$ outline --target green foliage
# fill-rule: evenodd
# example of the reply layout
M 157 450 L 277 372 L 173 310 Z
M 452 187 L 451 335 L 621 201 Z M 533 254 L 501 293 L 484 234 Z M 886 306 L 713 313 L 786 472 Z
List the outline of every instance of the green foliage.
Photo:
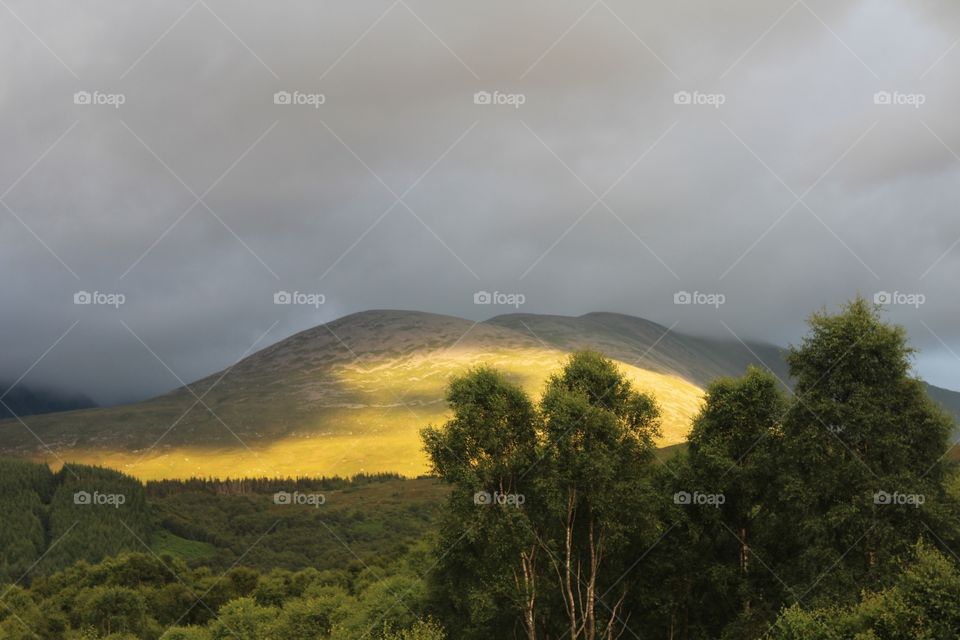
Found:
M 142 593 L 131 588 L 112 586 L 98 586 L 81 590 L 77 595 L 74 602 L 74 626 L 78 628 L 90 627 L 96 630 L 100 635 L 107 636 L 114 633 L 142 634 L 147 625 L 146 601 Z
M 930 640 L 953 637 L 960 628 L 960 568 L 948 549 L 960 547 L 960 467 L 949 468 L 944 454 L 952 422 L 931 402 L 912 373 L 904 331 L 883 322 L 875 308 L 858 298 L 837 314 L 814 314 L 809 336 L 787 356 L 796 393 L 788 398 L 776 376 L 758 369 L 711 383 L 686 445 L 658 458 L 653 445 L 661 421 L 655 399 L 635 389 L 611 361 L 594 352 L 576 353 L 547 383 L 537 404 L 501 373 L 481 366 L 452 381 L 447 394 L 452 418 L 441 427 L 423 429 L 424 445 L 441 483 L 431 479 L 403 480 L 387 475 L 356 478 L 190 480 L 143 484 L 110 469 L 70 466 L 54 474 L 45 466 L 0 459 L 0 583 L 0 640 L 35 638 L 42 640 L 216 640 L 222 638 L 421 640 L 508 638 L 666 637 L 687 640 L 767 638 L 778 640 Z M 279 490 L 322 491 L 327 499 L 321 507 L 275 504 L 272 493 Z M 85 505 L 80 493 L 124 497 Z M 684 494 L 714 496 L 712 503 L 681 499 Z
M 784 421 L 782 437 L 775 438 L 777 460 L 776 491 L 781 500 L 772 528 L 779 543 L 770 557 L 782 559 L 775 571 L 810 603 L 851 602 L 860 587 L 881 585 L 895 573 L 898 560 L 919 537 L 930 537 L 931 529 L 947 544 L 957 543 L 957 508 L 947 500 L 943 485 L 945 470 L 943 458 L 953 421 L 930 401 L 921 382 L 911 375 L 911 353 L 902 328 L 883 323 L 876 309 L 859 297 L 837 315 L 818 313 L 811 317 L 811 334 L 787 356 L 796 385 L 796 399 Z M 912 503 L 883 502 L 883 495 L 918 496 Z M 826 576 L 821 577 L 825 567 L 836 567 Z
M 594 600 L 569 606 L 582 586 L 572 584 L 570 572 L 575 569 L 592 590 L 626 592 L 621 569 L 629 553 L 651 540 L 658 527 L 645 516 L 644 501 L 649 498 L 648 467 L 653 461 L 653 439 L 658 432 L 660 412 L 652 398 L 637 392 L 611 361 L 594 352 L 573 354 L 561 372 L 549 380 L 539 407 L 535 408 L 524 392 L 491 369 L 479 368 L 451 382 L 448 400 L 454 417 L 440 429 L 426 428 L 422 435 L 435 472 L 454 486 L 442 520 L 437 554 L 443 554 L 433 577 L 433 597 L 450 631 L 461 638 L 508 636 L 521 618 L 528 634 L 536 629 L 559 634 L 570 618 L 570 628 L 591 626 L 591 634 L 610 625 L 595 618 Z M 515 502 L 497 503 L 496 496 L 513 497 Z
M 921 544 L 915 547 L 913 560 L 897 577 L 891 586 L 881 591 L 865 593 L 857 604 L 847 608 L 832 607 L 825 609 L 806 611 L 795 605 L 782 613 L 771 633 L 774 640 L 841 640 L 847 638 L 858 640 L 937 640 L 954 637 L 960 626 L 960 572 L 955 562 L 929 546 Z

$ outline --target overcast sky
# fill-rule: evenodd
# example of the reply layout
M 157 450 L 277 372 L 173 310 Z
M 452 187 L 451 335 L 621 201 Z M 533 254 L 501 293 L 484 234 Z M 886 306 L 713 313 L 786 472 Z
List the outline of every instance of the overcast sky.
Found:
M 574 315 L 602 309 L 638 315 L 687 332 L 795 343 L 810 312 L 860 294 L 895 293 L 888 317 L 907 326 L 918 349 L 918 371 L 934 384 L 959 389 L 960 179 L 960 10 L 954 0 L 893 2 L 560 0 L 251 2 L 169 0 L 137 3 L 3 0 L 0 4 L 0 285 L 0 377 L 12 381 L 32 367 L 23 384 L 53 384 L 86 392 L 102 403 L 146 397 L 225 367 L 246 352 L 347 313 L 374 308 L 416 309 L 481 319 L 514 310 L 509 305 L 474 305 L 475 291 L 523 294 L 522 311 Z M 323 295 L 323 304 L 274 305 L 278 290 Z M 125 296 L 93 298 L 93 304 L 73 304 L 77 291 Z M 675 305 L 679 291 L 714 295 Z

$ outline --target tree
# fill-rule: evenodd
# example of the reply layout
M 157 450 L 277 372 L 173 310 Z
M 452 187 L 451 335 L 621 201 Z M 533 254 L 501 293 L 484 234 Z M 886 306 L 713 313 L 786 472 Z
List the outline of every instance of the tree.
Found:
M 795 605 L 784 611 L 771 631 L 773 640 L 839 640 L 850 638 L 869 640 L 934 640 L 955 637 L 960 625 L 960 572 L 955 562 L 927 545 L 918 543 L 912 553 L 913 560 L 897 577 L 893 585 L 881 591 L 865 593 L 858 604 L 845 608 L 835 607 L 806 611 Z
M 230 601 L 219 610 L 217 619 L 211 622 L 210 627 L 212 640 L 257 640 L 269 636 L 269 631 L 278 613 L 275 608 L 258 605 L 254 599 L 246 597 Z
M 613 362 L 597 353 L 586 351 L 571 355 L 562 371 L 550 379 L 540 406 L 543 419 L 544 443 L 542 447 L 543 462 L 536 470 L 539 492 L 545 503 L 544 520 L 536 523 L 537 538 L 555 574 L 571 640 L 619 637 L 625 625 L 623 607 L 628 583 L 621 580 L 633 542 L 649 537 L 657 524 L 649 521 L 644 497 L 650 493 L 647 467 L 653 463 L 654 437 L 659 434 L 659 409 L 651 397 L 637 392 Z M 610 603 L 603 600 L 611 591 L 615 599 Z
M 694 421 L 689 440 L 688 479 L 692 484 L 681 495 L 699 495 L 714 496 L 713 504 L 700 505 L 692 498 L 687 511 L 702 527 L 712 529 L 710 538 L 716 546 L 711 550 L 712 561 L 721 566 L 708 574 L 725 576 L 723 588 L 740 604 L 742 624 L 749 624 L 754 615 L 753 607 L 762 602 L 772 604 L 774 608 L 765 612 L 766 616 L 776 612 L 781 590 L 769 571 L 758 563 L 754 556 L 765 557 L 771 546 L 763 521 L 778 506 L 777 496 L 771 495 L 770 488 L 779 470 L 779 464 L 771 449 L 789 405 L 780 383 L 773 374 L 751 366 L 742 378 L 721 378 L 708 387 L 703 408 Z M 730 554 L 730 539 L 736 540 L 735 552 Z
M 770 533 L 780 544 L 775 557 L 785 560 L 773 570 L 794 586 L 793 596 L 821 602 L 849 601 L 863 585 L 880 585 L 896 569 L 895 560 L 934 527 L 945 541 L 955 540 L 955 529 L 944 507 L 944 455 L 953 422 L 927 396 L 923 384 L 912 375 L 910 348 L 903 328 L 882 322 L 877 308 L 857 297 L 838 314 L 816 313 L 810 319 L 811 333 L 786 356 L 795 384 L 795 401 L 785 419 L 782 437 L 776 439 L 779 472 L 776 477 L 780 505 L 777 528 Z
M 483 366 L 451 381 L 446 398 L 454 417 L 441 428 L 427 427 L 421 432 L 433 472 L 452 485 L 452 493 L 440 517 L 437 550 L 438 563 L 432 573 L 431 590 L 434 606 L 444 614 L 444 623 L 455 637 L 467 639 L 510 636 L 519 614 L 529 623 L 536 604 L 536 541 L 532 538 L 527 509 L 496 504 L 502 495 L 531 497 L 533 490 L 531 479 L 523 475 L 537 460 L 537 417 L 535 408 L 523 390 L 492 369 Z
M 615 636 L 623 629 L 622 609 L 627 588 L 635 578 L 622 575 L 630 557 L 658 529 L 645 506 L 650 497 L 649 468 L 653 461 L 653 440 L 659 429 L 659 409 L 652 398 L 636 391 L 615 364 L 598 353 L 582 352 L 570 356 L 561 372 L 551 377 L 537 412 L 523 391 L 490 369 L 478 369 L 453 382 L 447 397 L 454 415 L 441 429 L 426 428 L 422 435 L 435 472 L 454 486 L 441 522 L 441 564 L 431 577 L 440 608 L 452 611 L 447 627 L 455 637 L 509 637 L 518 627 L 529 640 L 566 633 L 573 640 Z
M 77 617 L 78 627 L 88 625 L 94 628 L 99 634 L 104 636 L 116 633 L 124 633 L 139 634 L 147 627 L 148 621 L 144 596 L 136 590 L 125 587 L 109 586 L 97 586 L 84 589 L 77 596 L 74 607 L 74 613 Z

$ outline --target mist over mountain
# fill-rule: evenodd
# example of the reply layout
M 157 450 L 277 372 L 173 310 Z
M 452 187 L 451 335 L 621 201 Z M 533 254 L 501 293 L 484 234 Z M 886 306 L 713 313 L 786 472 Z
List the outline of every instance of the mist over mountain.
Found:
M 98 405 L 93 400 L 80 393 L 43 388 L 34 388 L 21 383 L 11 388 L 11 382 L 0 382 L 0 419 L 12 418 L 16 416 L 30 416 L 48 413 L 93 408 Z
M 582 349 L 600 350 L 618 363 L 637 387 L 653 393 L 663 410 L 663 433 L 657 444 L 667 446 L 684 442 L 707 384 L 718 377 L 741 375 L 750 364 L 772 370 L 786 388 L 791 385 L 780 346 L 686 335 L 649 320 L 617 313 L 589 313 L 578 317 L 517 313 L 501 315 L 482 322 L 416 311 L 376 310 L 356 313 L 301 332 L 258 351 L 227 368 L 155 398 L 129 404 L 30 417 L 29 431 L 12 419 L 0 423 L 0 451 L 47 461 L 106 462 L 131 474 L 147 478 L 198 475 L 299 475 L 393 471 L 415 476 L 426 470 L 418 429 L 447 419 L 446 386 L 452 378 L 480 365 L 496 366 L 535 397 L 569 354 Z M 956 415 L 960 406 L 960 393 L 933 388 L 933 396 Z

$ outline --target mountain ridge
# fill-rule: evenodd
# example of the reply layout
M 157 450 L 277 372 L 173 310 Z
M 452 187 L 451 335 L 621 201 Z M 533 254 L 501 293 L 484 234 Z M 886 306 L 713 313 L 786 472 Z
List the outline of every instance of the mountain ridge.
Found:
M 0 421 L 0 452 L 57 464 L 65 460 L 107 464 L 144 479 L 196 475 L 345 475 L 388 470 L 415 476 L 427 470 L 418 435 L 420 428 L 446 419 L 445 389 L 450 378 L 482 363 L 498 368 L 533 396 L 539 396 L 545 381 L 572 351 L 584 348 L 598 349 L 618 362 L 639 389 L 651 392 L 662 406 L 664 427 L 660 446 L 682 443 L 699 408 L 704 387 L 717 376 L 741 374 L 749 364 L 769 367 L 789 386 L 782 349 L 774 345 L 685 335 L 646 319 L 616 313 L 594 312 L 575 317 L 518 313 L 501 314 L 479 322 L 442 314 L 384 309 L 354 313 L 296 333 L 247 356 L 230 367 L 153 398 L 125 405 L 30 417 L 29 432 L 14 421 Z M 960 394 L 934 389 L 942 399 L 960 406 Z

